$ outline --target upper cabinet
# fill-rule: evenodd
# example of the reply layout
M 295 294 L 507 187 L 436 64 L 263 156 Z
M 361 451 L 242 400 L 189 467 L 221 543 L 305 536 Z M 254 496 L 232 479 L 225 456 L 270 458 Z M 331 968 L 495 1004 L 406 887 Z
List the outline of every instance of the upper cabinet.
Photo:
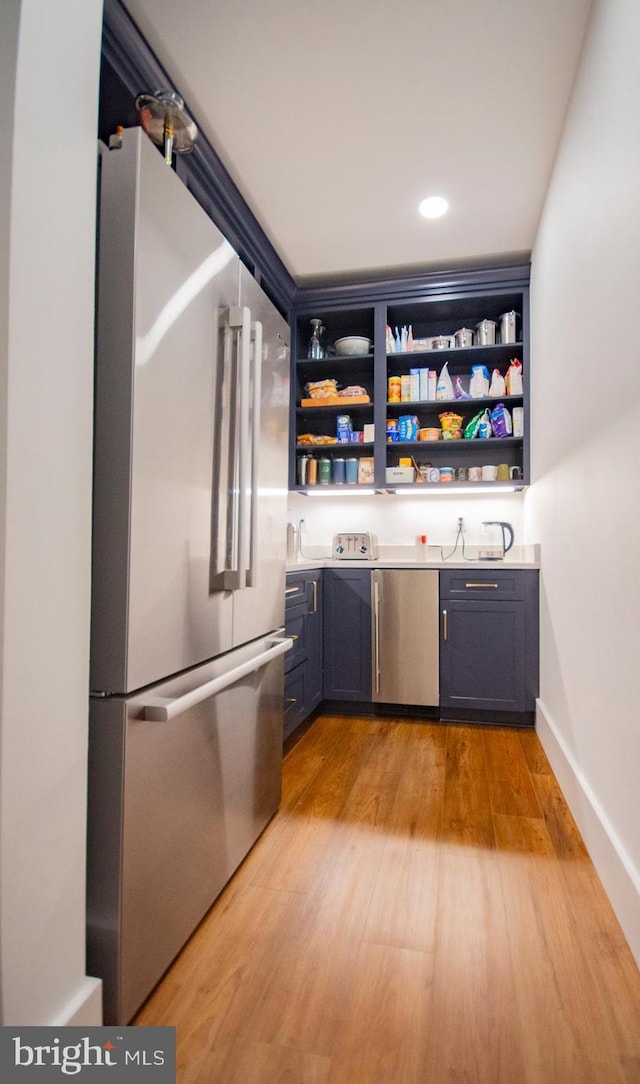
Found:
M 305 312 L 296 319 L 294 331 L 292 398 L 293 486 L 305 488 L 309 484 L 335 485 L 373 483 L 374 457 L 374 426 L 376 402 L 375 311 L 373 306 L 330 310 L 320 309 L 310 315 Z
M 290 487 L 304 490 L 313 485 L 337 487 L 364 485 L 401 492 L 407 484 L 438 493 L 442 486 L 527 486 L 529 479 L 529 268 L 509 269 L 504 280 L 476 271 L 440 279 L 428 275 L 411 295 L 376 298 L 342 304 L 316 295 L 309 306 L 297 310 L 293 323 Z

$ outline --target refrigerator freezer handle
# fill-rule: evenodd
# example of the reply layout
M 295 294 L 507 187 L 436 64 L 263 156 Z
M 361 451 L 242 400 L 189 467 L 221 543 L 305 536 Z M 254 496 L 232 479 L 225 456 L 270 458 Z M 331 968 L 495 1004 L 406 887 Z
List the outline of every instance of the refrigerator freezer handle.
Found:
M 143 708 L 145 721 L 167 722 L 240 680 L 244 677 L 260 669 L 269 662 L 288 651 L 294 645 L 290 637 L 274 637 L 268 649 L 234 668 L 177 698 L 149 698 Z
M 251 324 L 253 344 L 253 398 L 251 424 L 250 496 L 250 515 L 249 560 L 246 578 L 246 586 L 256 586 L 258 506 L 258 466 L 259 444 L 260 437 L 262 354 L 263 331 L 261 322 L 257 321 Z

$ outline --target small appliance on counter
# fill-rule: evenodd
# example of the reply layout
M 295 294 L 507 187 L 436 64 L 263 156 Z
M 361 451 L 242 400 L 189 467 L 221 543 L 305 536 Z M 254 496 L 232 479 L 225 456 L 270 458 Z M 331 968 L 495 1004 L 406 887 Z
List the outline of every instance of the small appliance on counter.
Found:
M 502 560 L 514 543 L 514 533 L 510 523 L 499 521 L 486 521 L 482 523 L 481 541 L 478 556 L 479 560 Z
M 354 533 L 341 533 L 334 536 L 332 548 L 332 556 L 337 559 L 350 560 L 375 560 L 378 556 L 378 548 L 376 536 L 370 532 Z

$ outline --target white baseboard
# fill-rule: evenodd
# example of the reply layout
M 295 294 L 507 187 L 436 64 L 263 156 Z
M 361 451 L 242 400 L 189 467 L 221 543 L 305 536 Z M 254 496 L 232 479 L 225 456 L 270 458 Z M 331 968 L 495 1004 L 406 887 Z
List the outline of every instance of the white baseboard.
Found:
M 102 981 L 96 978 L 86 976 L 83 984 L 76 994 L 50 1024 L 55 1027 L 72 1026 L 86 1027 L 93 1026 L 101 1026 L 103 1022 L 102 1007 Z
M 640 876 L 613 827 L 543 702 L 539 699 L 536 704 L 536 730 L 596 869 L 636 961 L 640 967 Z

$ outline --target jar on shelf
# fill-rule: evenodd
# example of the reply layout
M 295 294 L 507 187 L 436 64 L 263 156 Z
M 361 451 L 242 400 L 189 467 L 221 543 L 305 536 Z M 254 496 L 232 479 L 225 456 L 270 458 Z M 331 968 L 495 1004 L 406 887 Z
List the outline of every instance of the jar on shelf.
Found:
M 308 357 L 311 359 L 322 359 L 325 355 L 323 344 L 323 338 L 324 328 L 320 319 L 314 318 L 310 321 L 312 332 L 308 349 Z

